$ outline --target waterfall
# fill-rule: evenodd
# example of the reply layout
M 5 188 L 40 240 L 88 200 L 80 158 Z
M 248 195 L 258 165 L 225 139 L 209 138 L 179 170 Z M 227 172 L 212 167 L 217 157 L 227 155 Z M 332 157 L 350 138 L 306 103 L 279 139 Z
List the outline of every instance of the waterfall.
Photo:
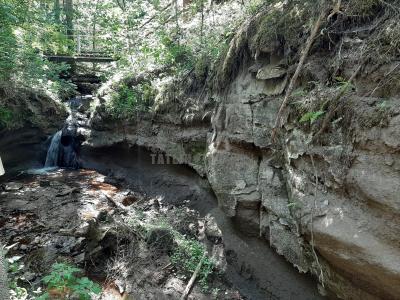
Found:
M 69 115 L 64 124 L 63 128 L 52 136 L 50 145 L 48 149 L 45 163 L 45 167 L 57 167 L 78 169 L 80 166 L 79 153 L 79 149 L 83 138 L 78 134 L 79 122 L 86 121 L 85 115 L 79 113 L 78 110 L 82 104 L 82 100 L 92 99 L 90 98 L 81 96 L 71 99 L 68 103 L 71 110 Z
M 45 167 L 49 167 L 58 166 L 59 155 L 61 143 L 62 132 L 60 129 L 52 138 L 51 143 L 47 153 L 45 164 Z

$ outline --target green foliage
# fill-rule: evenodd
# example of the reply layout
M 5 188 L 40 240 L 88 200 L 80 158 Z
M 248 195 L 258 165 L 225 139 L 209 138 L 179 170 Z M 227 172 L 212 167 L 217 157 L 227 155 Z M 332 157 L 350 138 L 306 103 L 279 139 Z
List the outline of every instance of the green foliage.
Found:
M 113 95 L 110 103 L 108 109 L 111 115 L 115 118 L 129 118 L 134 116 L 138 112 L 143 112 L 148 110 L 152 104 L 155 95 L 152 87 L 150 83 L 146 82 L 132 87 L 123 84 L 119 87 L 117 92 Z
M 59 79 L 59 73 L 66 70 L 66 66 L 51 63 L 44 59 L 43 54 L 48 52 L 57 53 L 65 53 L 69 47 L 70 40 L 62 33 L 63 29 L 62 25 L 54 23 L 45 6 L 39 5 L 39 1 L 0 0 L 0 81 L 11 81 L 18 84 L 36 88 L 47 88 L 50 83 L 59 82 L 54 87 L 56 92 L 70 88 L 70 84 Z
M 157 63 L 170 66 L 175 66 L 179 69 L 184 70 L 188 70 L 193 68 L 193 56 L 192 49 L 188 46 L 184 44 L 179 43 L 180 40 L 172 38 L 173 34 L 163 31 L 158 32 L 159 39 L 159 43 L 158 47 L 153 50 L 153 55 Z
M 41 294 L 41 289 L 32 290 L 33 286 L 31 286 L 28 288 L 26 284 L 29 283 L 25 279 L 23 275 L 24 274 L 25 266 L 21 261 L 20 263 L 21 256 L 16 256 L 7 258 L 7 265 L 9 284 L 9 289 L 10 295 L 12 300 L 35 300 L 37 295 Z M 24 287 L 20 285 L 26 285 Z
M 11 128 L 14 120 L 14 116 L 13 112 L 9 109 L 4 107 L 0 107 L 0 129 L 3 128 Z
M 177 270 L 182 274 L 190 278 L 196 269 L 206 250 L 204 245 L 192 238 L 189 238 L 178 231 L 175 225 L 172 225 L 171 220 L 167 218 L 158 216 L 156 219 L 146 223 L 145 218 L 145 214 L 140 210 L 135 210 L 135 216 L 129 219 L 128 223 L 138 236 L 144 239 L 148 238 L 150 233 L 156 229 L 163 229 L 169 231 L 174 238 L 175 244 L 170 257 L 172 263 Z M 200 285 L 205 291 L 209 291 L 209 277 L 213 272 L 215 268 L 215 262 L 208 256 L 206 256 L 202 264 L 198 277 Z M 186 214 L 185 210 L 176 209 L 174 217 L 180 219 L 184 218 L 178 217 L 181 214 Z
M 301 123 L 310 122 L 312 124 L 320 117 L 326 112 L 323 111 L 311 111 L 313 112 L 308 112 L 303 115 L 299 121 Z
M 186 275 L 190 277 L 192 275 L 200 261 L 205 251 L 204 247 L 201 243 L 196 240 L 182 238 L 179 242 L 177 246 L 174 250 L 171 259 L 172 262 L 175 267 Z M 208 290 L 208 279 L 209 275 L 213 272 L 214 267 L 214 263 L 207 255 L 203 262 L 198 276 L 199 282 L 203 289 Z
M 355 88 L 355 86 L 350 82 L 346 80 L 342 77 L 340 76 L 336 76 L 335 79 L 340 88 L 341 92 L 347 92 Z
M 101 292 L 101 287 L 86 277 L 77 277 L 76 274 L 81 272 L 81 270 L 73 266 L 67 264 L 61 263 L 55 263 L 52 267 L 52 272 L 41 280 L 46 284 L 48 292 L 45 293 L 37 300 L 50 299 L 50 291 L 54 291 L 58 292 L 65 298 L 72 296 L 76 296 L 81 300 L 91 300 L 91 293 L 98 294 Z

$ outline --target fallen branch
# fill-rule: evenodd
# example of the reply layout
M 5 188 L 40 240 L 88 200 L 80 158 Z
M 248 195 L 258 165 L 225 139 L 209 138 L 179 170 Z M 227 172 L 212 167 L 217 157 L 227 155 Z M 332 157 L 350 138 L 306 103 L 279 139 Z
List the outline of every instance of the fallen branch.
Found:
M 297 80 L 300 74 L 306 58 L 309 52 L 317 34 L 319 31 L 322 22 L 325 18 L 327 13 L 325 6 L 323 7 L 320 14 L 314 25 L 310 35 L 306 41 L 306 45 L 303 51 L 295 72 L 291 80 L 283 101 L 279 109 L 272 132 L 272 140 L 275 140 L 277 130 L 281 125 L 281 119 L 283 112 L 287 105 L 290 97 L 294 89 Z
M 201 269 L 201 267 L 205 259 L 207 254 L 205 250 L 203 254 L 203 255 L 196 268 L 194 273 L 193 274 L 184 291 L 180 299 L 181 300 L 186 300 L 195 281 Z

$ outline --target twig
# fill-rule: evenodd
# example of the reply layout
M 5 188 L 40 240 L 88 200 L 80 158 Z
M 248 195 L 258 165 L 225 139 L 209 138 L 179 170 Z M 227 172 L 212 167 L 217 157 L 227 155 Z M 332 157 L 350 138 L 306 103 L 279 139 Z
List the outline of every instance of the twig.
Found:
M 310 50 L 314 40 L 318 32 L 321 25 L 322 21 L 325 17 L 327 13 L 325 6 L 323 7 L 320 14 L 314 25 L 310 35 L 307 40 L 306 45 L 303 51 L 295 72 L 291 80 L 283 101 L 279 109 L 272 132 L 272 139 L 275 140 L 276 133 L 281 124 L 281 118 L 282 114 L 288 103 L 290 97 L 294 88 L 296 82 L 300 74 L 302 68 L 304 64 L 306 58 Z
M 319 267 L 320 271 L 319 279 L 323 287 L 324 287 L 324 277 L 322 267 L 319 261 L 318 255 L 317 254 L 315 250 L 314 240 L 313 221 L 313 216 L 314 210 L 316 207 L 317 192 L 318 182 L 317 172 L 315 166 L 314 161 L 312 153 L 310 156 L 314 172 L 315 180 L 315 185 L 314 200 L 313 207 L 311 211 L 311 238 L 311 246 L 314 257 L 318 267 Z
M 149 23 L 154 19 L 160 15 L 160 13 L 164 12 L 166 10 L 173 4 L 174 4 L 174 2 L 170 2 L 169 4 L 164 7 L 159 11 L 151 17 L 138 27 L 138 29 L 141 29 L 142 28 Z
M 183 300 L 187 299 L 187 298 L 194 283 L 201 269 L 201 267 L 205 259 L 207 254 L 205 250 L 203 254 L 203 255 L 196 268 L 194 273 L 193 274 L 184 291 L 180 299 L 181 300 Z
M 387 75 L 388 76 L 396 70 L 400 65 L 400 63 L 398 63 L 392 70 L 385 74 L 384 75 L 384 76 L 374 89 L 370 92 L 365 95 L 368 96 L 373 96 L 376 91 L 380 88 L 386 85 L 391 80 L 386 80 Z
M 160 270 L 164 270 L 168 268 L 173 264 L 171 263 L 169 263 Z

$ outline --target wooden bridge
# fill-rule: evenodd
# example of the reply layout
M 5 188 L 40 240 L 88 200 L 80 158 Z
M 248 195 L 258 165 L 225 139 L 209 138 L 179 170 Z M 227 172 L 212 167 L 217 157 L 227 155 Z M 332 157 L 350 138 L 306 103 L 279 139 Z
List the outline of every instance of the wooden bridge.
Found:
M 105 51 L 101 51 L 97 49 L 95 41 L 97 37 L 93 37 L 93 35 L 84 35 L 74 35 L 73 38 L 75 45 L 75 53 L 71 55 L 45 54 L 45 56 L 49 61 L 58 62 L 78 62 L 101 63 L 109 63 L 117 60 L 109 53 Z
M 115 61 L 116 59 L 112 57 L 105 53 L 95 52 L 81 52 L 83 53 L 78 53 L 74 55 L 53 55 L 49 54 L 44 56 L 50 61 L 57 62 L 80 62 L 101 63 L 109 63 Z

